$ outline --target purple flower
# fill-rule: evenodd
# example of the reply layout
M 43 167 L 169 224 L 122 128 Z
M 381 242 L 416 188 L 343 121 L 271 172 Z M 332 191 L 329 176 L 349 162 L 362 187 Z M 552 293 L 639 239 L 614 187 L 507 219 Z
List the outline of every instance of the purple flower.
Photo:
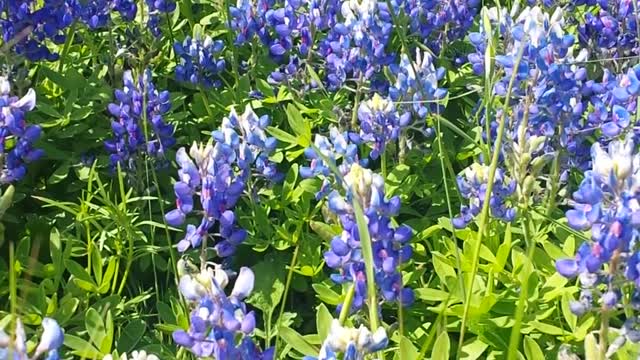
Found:
M 196 275 L 183 275 L 180 280 L 180 291 L 193 306 L 190 318 L 190 326 L 188 330 L 178 330 L 173 332 L 173 339 L 179 345 L 187 348 L 198 357 L 209 357 L 213 356 L 217 359 L 255 360 L 257 359 L 272 360 L 274 355 L 273 349 L 267 349 L 263 353 L 250 337 L 255 326 L 255 316 L 253 312 L 248 311 L 243 301 L 252 291 L 254 283 L 254 274 L 250 269 L 245 267 L 241 268 L 233 290 L 230 295 L 226 295 L 224 290 L 229 281 L 227 273 L 216 264 L 213 269 L 209 268 Z
M 8 79 L 0 77 L 0 107 L 2 111 L 0 113 L 0 154 L 2 154 L 2 167 L 0 171 L 0 184 L 12 183 L 21 180 L 26 174 L 26 164 L 40 158 L 45 153 L 40 149 L 34 149 L 33 144 L 41 137 L 41 128 L 36 125 L 27 125 L 26 120 L 26 113 L 34 109 L 36 104 L 36 95 L 34 90 L 30 89 L 24 97 L 20 98 L 10 95 L 11 87 Z M 14 140 L 12 147 L 7 146 L 7 139 L 12 136 Z
M 136 160 L 141 156 L 145 155 L 160 162 L 166 161 L 164 157 L 167 148 L 172 147 L 176 142 L 173 136 L 173 126 L 165 123 L 162 117 L 170 110 L 171 106 L 168 91 L 159 92 L 152 83 L 150 70 L 146 70 L 136 81 L 133 77 L 131 71 L 125 71 L 123 78 L 124 89 L 115 91 L 115 102 L 108 105 L 108 110 L 113 117 L 112 124 L 113 138 L 105 141 L 105 147 L 111 154 L 110 158 L 113 171 L 119 163 L 124 171 L 132 171 L 136 169 Z M 147 126 L 144 126 L 143 121 L 147 121 Z M 148 133 L 143 132 L 147 127 Z

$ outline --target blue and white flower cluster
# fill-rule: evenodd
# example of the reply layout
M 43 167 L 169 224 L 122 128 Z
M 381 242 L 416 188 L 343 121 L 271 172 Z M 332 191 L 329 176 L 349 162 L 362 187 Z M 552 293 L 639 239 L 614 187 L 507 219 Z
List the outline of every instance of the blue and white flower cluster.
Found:
M 341 353 L 344 354 L 343 360 L 363 360 L 366 355 L 374 353 L 383 349 L 387 346 L 388 342 L 387 335 L 384 328 L 380 327 L 373 333 L 368 329 L 362 325 L 358 328 L 343 327 L 338 320 L 334 319 L 331 324 L 328 336 L 323 343 L 318 357 L 310 356 L 305 356 L 302 360 L 338 360 L 337 354 Z
M 276 146 L 275 138 L 267 137 L 265 130 L 269 122 L 268 116 L 258 117 L 248 106 L 243 114 L 239 116 L 233 109 L 228 117 L 224 118 L 220 129 L 212 133 L 213 142 L 206 145 L 192 145 L 189 156 L 183 147 L 178 150 L 176 158 L 179 167 L 179 181 L 174 184 L 177 208 L 166 214 L 166 221 L 173 226 L 180 226 L 186 221 L 186 216 L 194 210 L 194 195 L 200 197 L 202 221 L 198 227 L 188 224 L 185 238 L 178 243 L 178 251 L 183 252 L 190 248 L 199 247 L 205 240 L 205 247 L 210 236 L 215 236 L 221 239 L 214 245 L 219 257 L 227 257 L 232 255 L 239 244 L 245 240 L 247 232 L 237 226 L 233 209 L 246 187 L 253 173 L 270 181 L 279 181 L 281 175 L 269 158 Z M 214 233 L 209 232 L 217 223 L 218 231 Z
M 110 153 L 111 166 L 114 171 L 119 163 L 124 171 L 134 171 L 143 154 L 161 162 L 166 161 L 165 156 L 166 150 L 174 145 L 176 141 L 173 136 L 174 127 L 164 122 L 163 116 L 171 109 L 170 96 L 169 91 L 157 91 L 153 83 L 150 69 L 146 71 L 135 79 L 130 71 L 125 71 L 123 76 L 124 88 L 115 90 L 115 98 L 116 102 L 109 104 L 108 109 L 113 118 L 111 124 L 114 137 L 105 141 L 105 147 Z
M 0 329 L 0 359 L 5 360 L 11 359 L 18 360 L 34 360 L 42 358 L 46 360 L 58 360 L 60 357 L 58 350 L 62 345 L 64 341 L 64 333 L 58 324 L 54 319 L 45 317 L 42 322 L 43 331 L 39 342 L 31 356 L 27 353 L 26 336 L 24 327 L 20 318 L 16 318 L 14 336 L 10 337 L 7 333 Z
M 585 177 L 577 191 L 573 195 L 573 208 L 566 213 L 569 225 L 576 230 L 591 230 L 591 240 L 584 243 L 579 247 L 575 258 L 561 259 L 556 262 L 556 267 L 559 273 L 568 278 L 578 277 L 582 289 L 580 299 L 571 304 L 572 311 L 579 315 L 592 310 L 598 301 L 607 309 L 614 309 L 622 306 L 622 286 L 633 283 L 634 293 L 631 303 L 632 307 L 640 305 L 640 254 L 637 249 L 640 232 L 640 157 L 631 138 L 627 137 L 623 140 L 617 140 L 610 143 L 606 152 L 598 142 L 592 146 L 592 169 L 585 173 Z
M 36 104 L 36 94 L 33 89 L 29 89 L 26 95 L 21 98 L 12 95 L 10 81 L 4 77 L 0 77 L 0 184 L 12 183 L 21 180 L 26 174 L 26 164 L 39 159 L 45 152 L 40 149 L 35 149 L 33 145 L 41 136 L 41 128 L 37 125 L 28 125 L 26 122 L 26 113 L 33 110 Z M 13 146 L 8 145 L 13 142 Z
M 229 282 L 229 275 L 220 268 L 208 269 L 196 274 L 183 274 L 180 278 L 180 292 L 193 307 L 190 318 L 190 326 L 187 331 L 178 330 L 173 333 L 173 339 L 178 345 L 188 348 L 197 358 L 208 358 L 212 357 L 218 360 L 272 360 L 274 356 L 274 349 L 270 348 L 262 352 L 250 337 L 255 328 L 255 316 L 253 311 L 247 311 L 243 300 L 252 293 L 254 285 L 254 275 L 250 268 L 242 267 L 235 281 L 234 287 L 229 295 L 224 292 Z

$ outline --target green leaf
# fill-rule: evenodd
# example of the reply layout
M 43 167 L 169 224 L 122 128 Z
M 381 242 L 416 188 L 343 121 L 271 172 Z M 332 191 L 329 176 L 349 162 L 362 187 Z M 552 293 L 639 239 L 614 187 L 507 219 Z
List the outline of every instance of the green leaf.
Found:
M 403 336 L 401 336 L 399 344 L 399 356 L 398 360 L 413 360 L 419 358 L 419 351 L 415 347 L 410 340 Z
M 85 282 L 95 285 L 92 278 L 82 266 L 76 262 L 72 260 L 66 260 L 65 265 L 66 269 L 76 278 Z
M 315 221 L 311 220 L 309 223 L 310 228 L 326 242 L 329 243 L 335 236 L 341 234 L 338 230 L 329 225 L 322 222 Z
M 444 291 L 436 289 L 428 288 L 419 288 L 415 290 L 417 297 L 425 301 L 434 301 L 439 302 L 447 300 L 451 296 L 449 292 Z
M 94 276 L 95 280 L 95 284 L 101 284 L 103 277 L 102 260 L 101 256 L 100 251 L 97 247 L 91 247 L 91 263 Z
M 0 219 L 1 219 L 12 204 L 14 195 L 15 193 L 15 189 L 13 185 L 9 185 L 4 192 L 0 198 Z
M 297 143 L 303 147 L 308 147 L 311 142 L 311 128 L 309 124 L 309 121 L 304 119 L 302 115 L 296 106 L 292 104 L 288 104 L 286 110 L 288 122 L 291 128 L 297 136 Z
M 287 344 L 300 353 L 305 355 L 309 355 L 313 356 L 318 354 L 318 349 L 317 349 L 306 341 L 299 333 L 292 329 L 287 327 L 281 327 L 277 330 L 279 335 L 285 342 Z
M 103 356 L 95 347 L 85 340 L 81 338 L 69 334 L 65 334 L 64 339 L 64 345 L 72 350 L 72 352 L 75 356 L 79 358 L 94 359 L 101 359 Z
M 527 359 L 545 359 L 544 354 L 539 346 L 530 336 L 526 336 L 524 339 L 524 347 L 525 355 Z
M 85 326 L 91 340 L 94 345 L 103 350 L 102 344 L 107 336 L 105 325 L 103 320 L 98 311 L 93 308 L 89 308 L 85 315 Z M 108 353 L 109 351 L 104 352 Z
M 342 301 L 342 297 L 338 294 L 325 285 L 320 283 L 315 283 L 317 284 L 312 284 L 312 287 L 316 293 L 318 298 L 322 301 L 328 304 L 333 305 L 339 305 Z
M 100 284 L 99 292 L 102 294 L 106 293 L 109 289 L 110 284 L 111 286 L 111 281 L 115 273 L 116 269 L 117 261 L 116 257 L 111 257 L 107 266 L 107 269 L 103 276 L 101 286 Z
M 577 323 L 577 316 L 571 312 L 570 307 L 570 301 L 573 300 L 570 294 L 566 292 L 565 292 L 562 297 L 561 304 L 562 312 L 565 319 L 570 327 L 572 331 L 575 330 Z
M 450 352 L 450 341 L 447 332 L 443 331 L 437 338 L 434 345 L 432 352 L 432 360 L 448 360 Z
M 316 323 L 318 335 L 323 339 L 327 338 L 331 325 L 333 318 L 330 312 L 324 304 L 320 304 L 317 309 L 316 316 Z
M 119 353 L 128 352 L 135 350 L 135 348 L 138 343 L 143 336 L 146 330 L 146 325 L 143 320 L 137 319 L 139 320 L 134 320 L 128 323 L 126 327 L 122 330 L 117 342 L 117 349 Z
M 503 243 L 499 246 L 493 268 L 494 272 L 498 274 L 502 272 L 504 268 L 508 258 L 508 256 L 512 246 L 512 236 L 511 225 L 509 222 L 506 229 Z
M 479 339 L 477 338 L 472 341 L 463 345 L 462 348 L 462 353 L 460 357 L 461 360 L 475 360 L 481 357 L 481 356 L 485 351 L 488 347 L 488 345 Z
M 248 301 L 250 303 L 259 309 L 266 313 L 271 314 L 273 310 L 279 303 L 284 292 L 284 282 L 285 274 L 281 263 L 276 260 L 280 258 L 272 256 L 267 256 L 265 260 L 259 263 L 252 268 L 255 275 L 255 287 Z
M 114 338 L 114 325 L 111 311 L 109 310 L 107 313 L 105 321 L 106 335 L 101 344 L 100 349 L 103 353 L 110 353 Z
M 294 145 L 298 144 L 298 139 L 294 136 L 280 129 L 275 127 L 270 126 L 267 128 L 267 132 L 278 140 L 289 144 L 294 144 Z
M 585 354 L 585 360 L 597 360 L 600 358 L 599 353 L 598 344 L 595 336 L 593 333 L 589 333 L 586 337 L 584 342 Z

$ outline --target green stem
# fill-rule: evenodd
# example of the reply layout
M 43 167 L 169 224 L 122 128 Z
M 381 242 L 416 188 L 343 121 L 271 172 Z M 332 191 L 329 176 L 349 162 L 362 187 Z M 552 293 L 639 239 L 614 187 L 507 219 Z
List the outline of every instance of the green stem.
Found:
M 547 203 L 546 214 L 547 216 L 551 216 L 556 206 L 556 198 L 558 190 L 559 178 L 559 160 L 560 156 L 559 151 L 555 151 L 555 156 L 552 163 L 551 176 L 550 181 L 552 182 L 548 188 L 546 203 Z
M 528 296 L 528 286 L 530 274 L 527 274 L 526 278 L 521 282 L 519 299 L 518 300 L 515 317 L 515 322 L 510 337 L 508 359 L 510 360 L 517 359 L 518 351 L 520 340 L 520 332 L 522 325 L 522 320 L 524 316 L 524 310 Z M 525 206 L 523 210 L 523 216 L 521 219 L 525 241 L 527 248 L 527 258 L 532 259 L 534 255 L 534 251 L 536 246 L 531 237 L 530 230 L 530 220 L 528 212 L 528 207 Z
M 339 321 L 340 325 L 343 325 L 347 318 L 348 317 L 353 300 L 355 292 L 355 284 L 351 284 L 348 289 L 346 294 L 342 309 L 341 310 L 339 316 Z
M 12 328 L 15 328 L 15 322 L 17 318 L 17 284 L 15 264 L 15 253 L 14 244 L 12 240 L 9 244 L 9 262 L 10 260 L 9 269 L 9 276 L 10 298 L 10 309 L 12 317 Z
M 444 188 L 449 218 L 453 220 L 453 210 L 450 197 L 447 179 L 447 173 L 444 162 L 445 151 L 442 143 L 441 122 L 441 116 L 436 116 L 437 126 L 437 131 L 436 138 L 438 145 L 439 158 L 440 162 Z M 462 272 L 462 268 L 459 250 L 457 243 L 456 229 L 452 225 L 452 233 L 454 241 L 457 271 L 458 279 L 463 279 Z M 459 281 L 463 296 L 465 298 L 465 290 L 464 281 Z
M 600 338 L 599 351 L 601 360 L 607 360 L 606 356 L 608 344 L 608 339 L 609 317 L 610 315 L 608 310 L 603 308 L 601 314 L 600 334 Z
M 133 262 L 134 242 L 133 236 L 128 232 L 130 231 L 125 230 L 125 235 L 127 238 L 128 244 L 127 255 L 127 259 L 125 267 L 125 271 L 121 280 L 118 290 L 117 294 L 121 295 L 125 285 Z M 127 199 L 124 187 L 123 174 L 121 170 L 120 163 L 117 163 L 118 179 L 119 187 L 120 191 L 121 201 L 123 205 L 122 214 L 118 215 L 120 216 L 124 214 L 126 216 L 127 211 L 126 209 Z M 143 109 L 145 108 L 143 105 Z
M 358 125 L 358 119 L 357 114 L 360 101 L 362 82 L 362 73 L 357 80 L 356 88 L 356 92 L 354 102 L 354 106 L 352 112 L 351 122 L 351 126 L 352 130 L 356 129 Z
M 381 154 L 380 153 L 381 159 L 381 170 L 383 179 L 386 181 L 387 177 L 387 167 L 386 150 L 383 150 Z
M 239 56 L 238 55 L 238 47 L 234 45 L 233 35 L 232 31 L 227 31 L 227 38 L 229 46 L 231 46 L 232 50 L 233 59 L 232 60 L 232 69 L 235 81 L 235 89 L 234 93 L 235 99 L 234 98 L 236 104 L 240 101 L 239 86 L 240 82 L 238 76 L 239 76 L 238 65 Z M 224 0 L 226 23 L 229 29 L 231 29 L 231 23 L 230 4 L 229 0 Z
M 215 118 L 211 109 L 209 100 L 207 95 L 203 87 L 202 86 L 198 86 L 198 88 L 202 96 L 203 100 L 207 113 L 212 121 L 215 121 Z
M 285 307 L 288 294 L 289 287 L 290 287 L 293 275 L 293 270 L 297 264 L 297 260 L 299 252 L 299 243 L 296 243 L 292 257 L 291 263 L 289 267 L 282 299 L 283 299 L 280 308 L 279 315 L 277 320 L 276 327 L 279 328 L 281 322 Z M 277 353 L 277 351 L 279 344 L 280 337 L 277 337 L 276 340 L 274 353 Z
M 58 73 L 62 73 L 65 61 L 69 52 L 71 44 L 72 44 L 75 34 L 76 23 L 75 20 L 69 28 L 68 28 L 64 45 L 63 50 L 61 54 L 58 66 Z
M 367 281 L 367 292 L 369 304 L 369 317 L 371 330 L 374 331 L 379 327 L 378 318 L 378 311 L 377 294 L 374 273 L 374 265 L 372 243 L 362 208 L 359 202 L 358 196 L 354 196 L 352 203 L 354 210 L 360 237 L 360 242 L 365 265 L 365 270 Z
M 464 343 L 464 339 L 468 318 L 473 290 L 473 286 L 478 269 L 479 263 L 479 255 L 486 226 L 488 222 L 489 214 L 489 205 L 492 193 L 500 152 L 505 130 L 506 118 L 506 109 L 502 113 L 499 123 L 498 131 L 494 149 L 489 169 L 487 187 L 483 204 L 480 215 L 478 227 L 479 227 L 473 255 L 470 283 L 466 288 L 468 289 L 466 296 L 464 307 L 458 346 L 458 357 L 462 352 L 461 350 Z M 517 73 L 517 71 L 513 71 L 507 90 L 505 98 L 505 107 L 507 106 L 510 98 Z M 524 45 L 519 51 L 513 69 L 518 69 L 523 54 Z

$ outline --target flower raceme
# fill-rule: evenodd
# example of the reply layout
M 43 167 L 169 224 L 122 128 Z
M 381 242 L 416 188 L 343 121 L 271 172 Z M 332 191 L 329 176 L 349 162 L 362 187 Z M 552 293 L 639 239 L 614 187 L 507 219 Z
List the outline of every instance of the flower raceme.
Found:
M 310 356 L 305 356 L 302 360 L 338 360 L 337 354 L 341 353 L 344 354 L 343 360 L 363 360 L 365 355 L 377 352 L 385 348 L 389 342 L 384 328 L 380 327 L 373 333 L 368 329 L 362 325 L 358 328 L 350 328 L 341 326 L 337 319 L 333 319 L 329 333 L 322 345 L 318 357 Z
M 212 235 L 223 239 L 214 246 L 220 257 L 227 257 L 233 254 L 236 248 L 247 237 L 247 232 L 236 225 L 234 208 L 252 175 L 262 177 L 270 181 L 279 181 L 281 175 L 269 158 L 276 146 L 275 138 L 267 137 L 265 130 L 269 123 L 268 116 L 258 117 L 248 106 L 243 114 L 239 116 L 233 109 L 228 117 L 224 118 L 221 127 L 212 133 L 212 142 L 205 145 L 193 145 L 188 155 L 184 147 L 178 150 L 176 160 L 179 166 L 179 181 L 174 184 L 177 208 L 166 214 L 166 220 L 172 227 L 184 224 L 187 215 L 194 210 L 194 194 L 200 198 L 202 221 L 198 227 L 191 224 L 187 225 L 186 237 L 178 243 L 178 251 L 183 252 L 190 248 L 198 247 Z M 209 232 L 217 223 L 219 231 L 214 234 Z
M 56 44 L 63 44 L 66 39 L 65 31 L 73 22 L 75 13 L 80 5 L 77 0 L 52 0 L 41 2 L 30 0 L 0 0 L 0 26 L 4 43 L 15 43 L 14 51 L 32 61 L 44 60 L 49 61 L 56 61 L 60 56 L 48 48 L 47 42 L 50 41 Z
M 175 43 L 174 48 L 176 55 L 180 57 L 180 63 L 175 70 L 178 81 L 191 83 L 197 86 L 201 86 L 205 88 L 220 87 L 222 83 L 219 76 L 225 67 L 225 62 L 224 58 L 216 58 L 221 52 L 224 46 L 223 42 L 219 40 L 214 41 L 208 36 L 203 39 L 187 37 L 183 43 Z
M 42 149 L 33 149 L 33 143 L 39 139 L 41 135 L 41 128 L 36 125 L 27 125 L 26 120 L 26 113 L 34 109 L 36 102 L 36 95 L 34 90 L 30 89 L 25 96 L 21 98 L 11 95 L 11 86 L 7 78 L 0 77 L 0 164 L 2 164 L 0 171 L 0 184 L 5 184 L 15 182 L 20 180 L 26 175 L 26 164 L 39 159 L 44 153 Z M 13 147 L 8 145 L 13 139 Z
M 108 105 L 108 111 L 113 117 L 111 124 L 114 137 L 105 141 L 105 147 L 111 154 L 110 158 L 112 169 L 116 168 L 119 163 L 125 171 L 135 171 L 137 162 L 143 154 L 162 163 L 167 160 L 164 158 L 166 149 L 172 147 L 176 142 L 173 136 L 174 127 L 164 122 L 163 117 L 171 108 L 169 91 L 158 91 L 153 84 L 151 70 L 147 70 L 136 79 L 133 76 L 131 71 L 125 71 L 123 76 L 124 88 L 115 90 L 115 102 Z
M 43 332 L 32 356 L 28 355 L 27 351 L 25 330 L 19 317 L 16 321 L 15 334 L 13 341 L 4 331 L 0 330 L 0 359 L 29 360 L 41 359 L 44 354 L 44 360 L 56 360 L 60 359 L 58 349 L 62 346 L 64 339 L 64 334 L 57 322 L 53 319 L 45 317 L 42 321 Z
M 173 339 L 179 345 L 187 348 L 199 358 L 205 358 L 212 357 L 218 360 L 269 360 L 274 358 L 274 348 L 263 351 L 249 338 L 255 327 L 255 316 L 253 312 L 247 310 L 243 300 L 252 293 L 254 282 L 254 274 L 250 269 L 245 267 L 241 268 L 232 291 L 228 296 L 223 292 L 229 281 L 228 274 L 218 266 L 213 267 L 196 274 L 182 274 L 180 278 L 180 292 L 193 307 L 190 319 L 190 326 L 187 331 L 178 330 L 173 333 Z
M 372 148 L 370 156 L 374 160 L 384 153 L 387 144 L 398 139 L 400 133 L 408 124 L 410 120 L 410 113 L 399 115 L 392 101 L 381 97 L 376 93 L 371 99 L 361 104 L 358 109 L 358 118 L 360 125 L 360 141 L 371 144 Z
M 463 204 L 461 207 L 461 214 L 452 220 L 452 224 L 459 229 L 465 228 L 480 213 L 484 203 L 487 189 L 489 166 L 481 164 L 475 163 L 464 170 L 463 175 L 457 177 L 457 182 L 460 193 L 462 197 L 469 201 L 468 205 Z M 516 209 L 509 205 L 510 196 L 514 194 L 516 190 L 516 182 L 505 175 L 504 170 L 497 168 L 492 193 L 490 199 L 490 215 L 505 222 L 512 222 L 516 216 Z
M 354 283 L 355 289 L 352 311 L 361 309 L 367 296 L 367 281 L 375 281 L 378 286 L 381 298 L 389 302 L 398 301 L 404 306 L 412 305 L 414 298 L 413 290 L 402 287 L 402 277 L 397 267 L 411 258 L 412 249 L 409 243 L 413 231 L 406 225 L 392 227 L 390 217 L 398 214 L 400 209 L 400 200 L 397 196 L 390 199 L 385 199 L 384 182 L 381 176 L 361 166 L 355 158 L 355 152 L 346 149 L 357 149 L 354 144 L 350 144 L 343 135 L 332 129 L 333 146 L 340 151 L 331 155 L 330 142 L 325 138 L 316 136 L 316 147 L 329 159 L 344 158 L 339 168 L 343 178 L 336 180 L 338 186 L 332 190 L 327 171 L 322 171 L 327 166 L 320 164 L 320 156 L 312 149 L 306 152 L 313 162 L 310 169 L 301 170 L 301 174 L 312 176 L 323 175 L 325 184 L 318 195 L 323 196 L 328 193 L 328 204 L 331 211 L 339 216 L 342 232 L 331 240 L 331 246 L 324 254 L 326 264 L 339 272 L 331 275 L 331 279 L 338 284 Z M 366 279 L 364 262 L 360 241 L 360 237 L 351 201 L 358 201 L 364 211 L 372 244 L 374 260 L 374 279 Z M 347 191 L 344 197 L 339 190 Z
M 561 259 L 556 262 L 556 269 L 562 275 L 568 278 L 578 277 L 582 288 L 580 300 L 571 303 L 571 310 L 579 315 L 591 310 L 598 299 L 604 309 L 613 309 L 623 306 L 619 303 L 623 295 L 624 284 L 632 284 L 633 291 L 631 303 L 634 307 L 640 305 L 640 253 L 636 250 L 640 226 L 640 155 L 636 152 L 633 140 L 628 136 L 623 140 L 611 141 L 606 152 L 598 142 L 592 146 L 592 169 L 585 173 L 585 177 L 577 191 L 573 195 L 573 208 L 566 213 L 569 225 L 576 230 L 591 230 L 591 239 L 580 246 L 574 258 Z

